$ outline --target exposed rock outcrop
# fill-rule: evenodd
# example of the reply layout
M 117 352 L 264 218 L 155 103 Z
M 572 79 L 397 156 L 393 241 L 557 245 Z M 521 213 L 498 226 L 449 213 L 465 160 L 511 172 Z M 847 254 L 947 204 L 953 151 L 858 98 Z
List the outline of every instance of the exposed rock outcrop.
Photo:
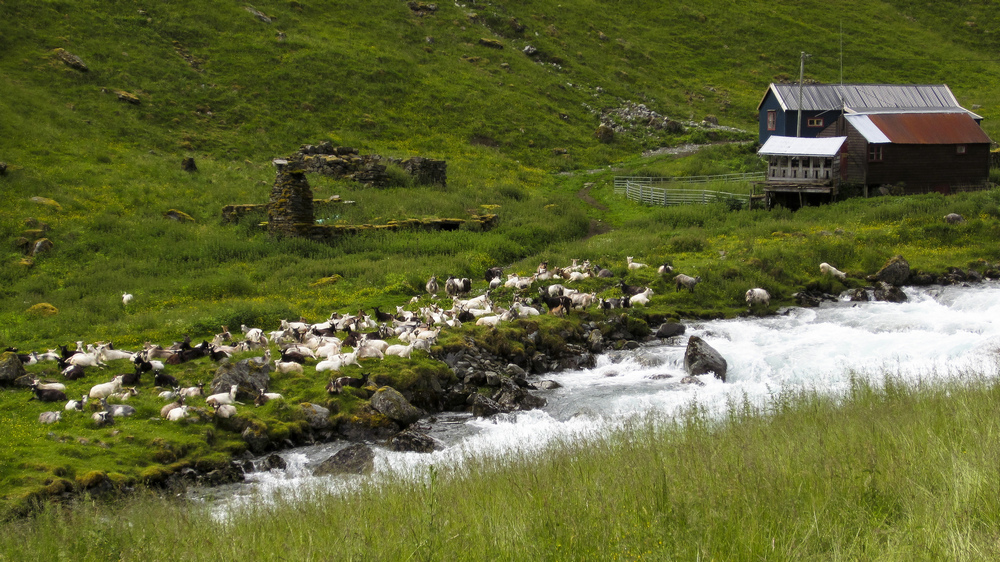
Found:
M 9 385 L 14 383 L 17 379 L 26 375 L 26 372 L 22 363 L 15 352 L 5 352 L 0 355 L 0 385 Z
M 875 280 L 887 283 L 897 287 L 905 284 L 910 275 L 910 265 L 900 254 L 890 259 L 875 275 Z

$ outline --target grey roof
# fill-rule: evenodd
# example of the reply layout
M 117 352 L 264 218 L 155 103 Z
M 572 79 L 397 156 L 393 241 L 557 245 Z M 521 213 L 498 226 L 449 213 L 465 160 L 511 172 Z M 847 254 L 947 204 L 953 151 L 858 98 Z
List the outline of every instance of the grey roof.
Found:
M 802 86 L 802 105 L 804 111 L 839 110 L 843 108 L 854 112 L 867 112 L 879 110 L 960 110 L 971 114 L 976 118 L 982 118 L 961 107 L 947 85 L 873 84 L 807 84 Z M 773 91 L 782 108 L 786 110 L 798 110 L 798 84 L 781 83 L 777 84 L 771 83 L 768 91 Z
M 771 135 L 758 152 L 759 155 L 801 156 L 832 157 L 839 153 L 847 137 L 830 137 L 820 138 L 790 137 Z

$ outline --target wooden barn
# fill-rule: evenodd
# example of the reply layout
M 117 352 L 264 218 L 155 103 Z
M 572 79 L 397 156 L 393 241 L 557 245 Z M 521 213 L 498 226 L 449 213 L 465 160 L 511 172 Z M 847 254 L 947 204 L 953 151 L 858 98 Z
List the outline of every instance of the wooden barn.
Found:
M 905 195 L 936 191 L 944 194 L 986 188 L 989 176 L 991 140 L 968 112 L 942 112 L 928 113 L 906 112 L 847 113 L 822 132 L 821 136 L 836 138 L 846 137 L 847 156 L 845 160 L 846 169 L 841 171 L 841 181 L 862 186 L 866 196 L 875 188 L 900 188 Z
M 763 145 L 771 135 L 794 137 L 818 137 L 828 127 L 839 120 L 842 115 L 849 113 L 884 112 L 965 112 L 978 123 L 981 117 L 962 108 L 947 85 L 867 84 L 804 84 L 801 89 L 801 134 L 797 135 L 799 112 L 799 85 L 788 83 L 775 84 L 771 83 L 758 106 L 759 126 L 759 142 Z

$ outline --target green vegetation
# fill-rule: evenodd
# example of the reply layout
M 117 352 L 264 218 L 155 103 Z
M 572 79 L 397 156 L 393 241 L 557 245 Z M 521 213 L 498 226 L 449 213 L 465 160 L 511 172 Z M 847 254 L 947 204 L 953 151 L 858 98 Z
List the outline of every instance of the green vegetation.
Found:
M 845 82 L 948 83 L 963 104 L 984 116 L 987 133 L 1000 137 L 997 13 L 989 3 L 847 2 L 832 21 L 828 2 L 790 6 L 710 0 L 691 5 L 540 1 L 457 5 L 379 0 L 360 5 L 291 1 L 255 3 L 260 18 L 242 5 L 212 0 L 157 3 L 45 0 L 0 2 L 0 16 L 12 24 L 0 37 L 0 160 L 8 165 L 0 178 L 0 346 L 40 350 L 79 340 L 111 340 L 120 348 L 210 337 L 223 325 L 274 328 L 281 319 L 320 321 L 334 311 L 391 310 L 422 291 L 429 275 L 471 277 L 480 292 L 485 268 L 528 274 L 544 259 L 555 267 L 586 258 L 656 292 L 648 309 L 628 312 L 639 329 L 648 319 L 732 316 L 745 313 L 744 291 L 758 285 L 773 294 L 769 312 L 792 303 L 792 293 L 809 287 L 833 292 L 858 285 L 892 255 L 903 254 L 915 269 L 938 274 L 953 266 L 983 268 L 1000 260 L 1000 192 L 859 199 L 798 211 L 735 211 L 726 204 L 666 209 L 641 207 L 612 194 L 613 175 L 691 176 L 759 170 L 752 143 L 713 146 L 693 155 L 638 157 L 646 149 L 756 139 L 756 106 L 768 83 L 796 76 L 800 51 L 808 51 L 807 79 L 840 81 L 841 28 Z M 934 506 L 899 478 L 881 488 L 869 485 L 895 449 L 846 450 L 843 503 L 833 531 L 811 530 L 827 498 L 795 496 L 812 481 L 760 478 L 774 501 L 737 518 L 758 534 L 740 538 L 720 515 L 753 502 L 727 503 L 732 485 L 660 495 L 658 504 L 640 504 L 663 488 L 661 472 L 605 474 L 593 467 L 627 465 L 632 443 L 650 441 L 659 462 L 678 453 L 680 467 L 770 447 L 735 441 L 739 428 L 691 423 L 663 436 L 635 431 L 582 451 L 555 451 L 537 464 L 509 458 L 481 472 L 512 475 L 508 484 L 442 473 L 432 489 L 392 489 L 404 503 L 424 506 L 395 528 L 370 521 L 393 521 L 401 503 L 375 507 L 367 491 L 307 514 L 328 523 L 281 529 L 287 540 L 262 543 L 248 530 L 298 518 L 312 508 L 296 504 L 277 523 L 261 512 L 231 523 L 246 539 L 225 541 L 233 553 L 263 557 L 325 535 L 349 557 L 373 536 L 386 545 L 386 558 L 462 558 L 464 553 L 495 553 L 496 558 L 633 557 L 659 546 L 679 556 L 767 557 L 771 537 L 783 558 L 834 555 L 862 559 L 931 528 L 925 549 L 948 559 L 996 551 L 987 503 L 964 505 L 979 489 L 979 464 L 958 464 L 942 453 L 924 487 L 953 503 Z M 157 421 L 161 403 L 147 387 L 133 402 L 140 413 L 112 428 L 96 429 L 85 414 L 42 427 L 36 417 L 50 406 L 28 401 L 25 389 L 0 388 L 0 512 L 22 514 L 43 498 L 160 482 L 183 468 L 220 466 L 246 446 L 238 433 L 200 417 L 181 425 Z M 270 237 L 259 228 L 260 214 L 224 226 L 219 213 L 226 203 L 264 203 L 275 176 L 270 160 L 323 141 L 397 158 L 424 156 L 448 161 L 448 187 L 413 186 L 401 169 L 390 167 L 393 187 L 381 190 L 310 175 L 317 199 L 336 195 L 355 204 L 327 206 L 319 218 L 328 224 L 380 224 L 404 218 L 464 218 L 483 211 L 499 213 L 500 225 L 486 233 L 473 226 L 450 232 L 365 233 L 323 243 Z M 60 551 L 75 559 L 137 558 L 184 551 L 194 558 L 232 529 L 149 496 L 125 507 L 142 525 L 104 517 L 106 506 L 46 507 L 35 520 L 6 525 L 0 558 L 47 558 Z M 301 432 L 301 402 L 327 405 L 338 420 L 350 420 L 364 405 L 357 395 L 326 396 L 326 379 L 309 367 L 304 376 L 276 377 L 271 390 L 287 395 L 288 405 L 273 404 L 244 414 L 255 426 L 283 438 Z M 414 360 L 366 364 L 363 371 L 400 388 L 450 376 L 441 364 L 420 353 Z M 546 481 L 517 507 L 481 502 L 490 512 L 442 518 L 442 505 L 461 507 L 460 488 L 518 489 Z M 793 400 L 801 419 L 743 411 L 746 427 L 843 414 L 821 396 Z M 704 278 L 696 293 L 678 292 L 652 268 L 627 273 L 624 256 Z M 517 325 L 494 333 L 471 328 L 443 337 L 442 347 L 458 345 L 467 333 L 498 350 L 518 349 Z M 871 489 L 890 498 L 887 523 L 869 527 L 848 516 Z M 940 388 L 875 398 L 930 410 L 945 408 Z M 212 379 L 215 367 L 204 360 L 171 369 L 185 386 Z M 991 442 L 995 432 L 984 417 L 962 425 L 962 442 Z M 971 413 L 996 395 L 995 384 L 959 389 Z M 681 125 L 663 126 L 626 115 L 639 104 Z M 852 274 L 845 282 L 821 278 L 816 266 L 824 260 Z M 872 430 L 857 421 L 836 438 L 857 443 Z M 28 258 L 22 247 L 44 235 L 53 249 Z M 577 321 L 543 318 L 536 323 L 553 334 Z M 589 279 L 580 288 L 618 297 L 615 287 Z M 929 440 L 937 449 L 914 449 L 901 458 L 923 458 L 952 444 Z M 483 533 L 457 554 L 444 554 L 468 532 Z M 89 71 L 66 65 L 59 49 L 80 57 Z M 942 515 L 942 520 L 916 518 L 917 502 Z M 28 367 L 30 374 L 58 378 L 52 364 Z M 612 138 L 594 136 L 602 121 L 619 126 Z M 968 221 L 945 227 L 940 218 L 951 211 Z M 71 399 L 96 381 L 69 382 Z M 891 427 L 922 418 L 903 409 Z M 599 504 L 578 521 L 559 516 Z M 611 488 L 624 494 L 601 505 L 599 496 Z M 811 441 L 790 432 L 779 446 Z M 552 485 L 563 471 L 583 479 Z M 194 157 L 198 171 L 180 169 L 185 157 Z M 175 221 L 164 216 L 171 209 L 194 220 Z M 684 457 L 678 443 L 708 458 Z M 968 522 L 973 530 L 963 535 L 950 526 Z M 770 467 L 788 467 L 789 457 L 778 456 Z M 879 495 L 867 522 L 880 518 Z M 307 558 L 330 554 L 301 546 Z M 700 125 L 711 114 L 722 128 Z M 502 550 L 521 544 L 523 556 Z M 831 474 L 813 465 L 807 475 Z M 488 521 L 483 529 L 456 526 Z M 123 307 L 123 291 L 136 299 Z
M 999 557 L 1000 487 L 1000 421 L 995 414 L 1000 392 L 995 373 L 986 378 L 971 373 L 963 382 L 910 387 L 890 377 L 883 386 L 856 379 L 842 401 L 808 392 L 779 398 L 771 405 L 734 403 L 726 419 L 711 420 L 695 407 L 677 420 L 638 420 L 622 431 L 597 442 L 552 445 L 544 454 L 526 453 L 498 459 L 474 459 L 460 469 L 432 468 L 422 482 L 382 483 L 331 496 L 319 491 L 277 500 L 277 505 L 248 504 L 220 521 L 204 506 L 144 494 L 120 508 L 85 500 L 68 507 L 49 506 L 34 518 L 2 524 L 0 557 L 22 560 L 68 557 L 77 560 L 212 560 L 223 554 L 238 558 L 416 560 L 747 559 L 789 560 L 926 559 L 973 560 Z

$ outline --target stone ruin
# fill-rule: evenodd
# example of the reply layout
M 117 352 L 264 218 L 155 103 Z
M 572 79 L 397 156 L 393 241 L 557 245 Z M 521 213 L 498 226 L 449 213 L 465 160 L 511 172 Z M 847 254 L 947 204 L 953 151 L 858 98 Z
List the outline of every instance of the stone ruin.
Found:
M 418 157 L 413 157 L 405 160 L 373 154 L 361 155 L 353 148 L 333 145 L 325 141 L 317 145 L 303 145 L 298 152 L 286 160 L 301 162 L 305 171 L 358 182 L 371 187 L 389 187 L 390 178 L 386 170 L 388 164 L 396 164 L 413 177 L 416 185 L 432 185 L 447 186 L 447 161 Z
M 273 235 L 303 237 L 319 240 L 328 240 L 342 235 L 374 230 L 397 231 L 416 228 L 434 230 L 457 230 L 465 224 L 476 224 L 484 231 L 489 230 L 498 224 L 497 214 L 474 215 L 468 219 L 407 219 L 392 221 L 382 225 L 330 225 L 316 224 L 314 214 L 315 206 L 331 203 L 348 203 L 333 197 L 327 200 L 314 200 L 311 188 L 306 177 L 307 167 L 303 160 L 293 159 L 277 159 L 273 161 L 277 174 L 271 190 L 269 201 L 266 205 L 230 205 L 223 208 L 223 222 L 234 222 L 251 212 L 258 211 L 262 208 L 266 210 L 268 220 L 267 225 L 268 232 Z M 418 165 L 415 169 L 423 169 Z
M 277 159 L 273 161 L 277 171 L 277 177 L 271 190 L 269 202 L 267 206 L 268 230 L 271 234 L 280 234 L 294 236 L 308 235 L 308 230 L 315 224 L 312 191 L 305 175 L 305 170 L 300 161 Z

